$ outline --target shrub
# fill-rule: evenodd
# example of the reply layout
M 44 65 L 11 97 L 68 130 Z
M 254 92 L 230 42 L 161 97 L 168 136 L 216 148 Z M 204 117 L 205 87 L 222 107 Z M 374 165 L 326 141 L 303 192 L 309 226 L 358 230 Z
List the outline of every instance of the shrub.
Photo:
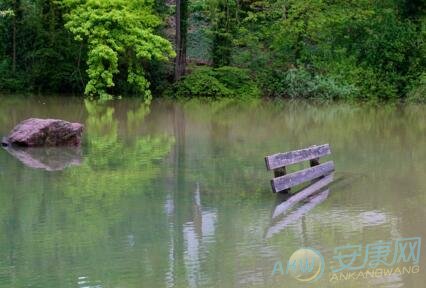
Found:
M 0 91 L 14 91 L 12 92 L 25 90 L 28 85 L 28 80 L 25 74 L 17 72 L 15 73 L 12 72 L 12 66 L 10 62 L 8 59 L 4 59 L 0 61 Z
M 313 75 L 303 68 L 292 68 L 285 72 L 277 71 L 273 71 L 272 73 L 268 73 L 267 77 L 263 83 L 263 87 L 268 95 L 276 97 L 305 98 L 315 98 L 328 100 L 341 99 L 346 99 L 352 96 L 350 95 L 357 92 L 356 91 L 355 87 L 351 85 L 341 84 L 333 78 L 329 76 L 317 75 Z
M 171 92 L 169 90 L 168 94 L 172 94 L 176 97 L 185 97 L 220 98 L 243 98 L 247 97 L 251 98 L 260 96 L 260 91 L 255 82 L 250 76 L 248 70 L 232 67 L 223 66 L 225 67 L 213 68 L 207 67 L 199 68 L 194 71 L 175 84 Z
M 426 103 L 426 73 L 423 73 L 419 78 L 418 80 L 414 82 L 411 86 L 412 87 L 408 94 L 407 95 L 407 99 L 409 102 L 420 103 Z

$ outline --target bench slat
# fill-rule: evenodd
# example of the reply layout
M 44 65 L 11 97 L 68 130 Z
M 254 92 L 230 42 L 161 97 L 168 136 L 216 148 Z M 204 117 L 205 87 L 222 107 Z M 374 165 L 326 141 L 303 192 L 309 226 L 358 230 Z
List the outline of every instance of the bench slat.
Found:
M 279 192 L 292 187 L 300 184 L 307 181 L 312 180 L 321 176 L 331 173 L 334 169 L 334 161 L 328 161 L 328 162 L 309 168 L 289 174 L 271 180 L 271 184 L 273 192 Z
M 280 153 L 272 155 L 265 157 L 266 166 L 268 170 L 273 170 L 285 166 L 298 163 L 303 161 L 310 160 L 322 157 L 331 154 L 331 152 L 329 144 L 323 144 L 325 145 L 312 146 L 308 148 L 299 150 L 292 151 L 284 153 Z

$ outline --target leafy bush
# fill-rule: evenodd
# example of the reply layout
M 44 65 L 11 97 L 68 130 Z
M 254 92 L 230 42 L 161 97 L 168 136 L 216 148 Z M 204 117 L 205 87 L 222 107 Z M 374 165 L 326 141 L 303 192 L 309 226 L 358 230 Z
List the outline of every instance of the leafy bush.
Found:
M 325 62 L 318 64 L 323 70 L 328 71 L 328 75 L 337 81 L 343 83 L 349 83 L 355 88 L 356 92 L 350 95 L 350 99 L 372 100 L 376 100 L 380 99 L 385 100 L 391 100 L 395 99 L 399 96 L 398 92 L 397 79 L 399 77 L 396 73 L 390 72 L 384 72 L 372 66 L 357 64 L 357 61 L 355 57 L 346 57 L 343 59 L 337 59 L 333 61 Z
M 0 61 L 0 91 L 17 91 L 24 90 L 25 88 L 28 84 L 27 77 L 21 73 L 12 73 L 11 63 L 8 59 L 4 59 Z
M 176 97 L 192 97 L 215 98 L 222 98 L 227 97 L 229 98 L 260 97 L 260 90 L 254 81 L 250 76 L 248 70 L 232 67 L 225 66 L 218 68 L 209 68 L 205 67 L 197 69 L 177 83 L 169 93 Z
M 408 101 L 411 102 L 422 103 L 426 103 L 426 73 L 423 73 L 418 80 L 413 83 L 412 88 L 409 92 L 407 96 Z
M 330 100 L 337 99 L 347 99 L 353 94 L 357 92 L 354 86 L 338 83 L 335 79 L 321 75 L 313 75 L 303 68 L 291 68 L 287 72 L 275 71 L 269 73 L 263 83 L 263 86 L 269 96 L 275 96 L 297 98 L 314 98 Z

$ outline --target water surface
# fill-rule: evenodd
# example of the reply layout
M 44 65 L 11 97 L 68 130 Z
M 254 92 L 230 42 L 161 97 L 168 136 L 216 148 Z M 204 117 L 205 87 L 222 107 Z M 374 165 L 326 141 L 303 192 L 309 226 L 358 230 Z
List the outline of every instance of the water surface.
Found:
M 255 101 L 248 103 L 224 101 L 214 103 L 155 101 L 149 106 L 136 99 L 126 99 L 102 105 L 75 98 L 47 97 L 17 97 L 1 96 L 0 101 L 0 135 L 5 135 L 20 121 L 30 117 L 57 118 L 85 123 L 86 128 L 82 149 L 68 154 L 69 161 L 55 151 L 31 151 L 24 155 L 40 163 L 38 168 L 31 167 L 4 149 L 0 149 L 0 287 L 307 287 L 425 287 L 425 252 L 421 249 L 419 273 L 330 282 L 331 263 L 337 247 L 345 245 L 366 245 L 382 241 L 393 243 L 401 238 L 416 237 L 426 239 L 425 219 L 426 215 L 426 111 L 424 106 L 408 106 L 388 105 L 382 107 L 342 104 L 313 105 L 302 102 L 275 102 Z M 335 183 L 315 200 L 298 204 L 285 214 L 273 219 L 274 211 L 281 199 L 272 193 L 269 184 L 272 174 L 266 171 L 263 156 L 322 143 L 331 144 L 332 155 L 321 161 L 332 159 L 336 166 Z M 286 262 L 295 250 L 308 246 L 319 251 L 326 258 L 324 275 L 312 285 L 301 282 L 290 275 L 271 275 L 277 261 Z M 295 165 L 294 170 L 307 166 Z

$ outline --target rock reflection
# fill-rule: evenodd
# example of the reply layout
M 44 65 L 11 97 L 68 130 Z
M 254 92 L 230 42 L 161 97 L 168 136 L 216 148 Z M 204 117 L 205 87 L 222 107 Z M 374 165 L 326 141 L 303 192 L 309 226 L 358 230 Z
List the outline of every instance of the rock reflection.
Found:
M 29 148 L 13 147 L 9 146 L 3 148 L 10 154 L 16 158 L 26 166 L 31 168 L 38 169 L 42 169 L 48 171 L 58 171 L 63 170 L 68 167 L 74 165 L 81 165 L 82 161 L 82 153 L 80 147 L 39 147 Z

